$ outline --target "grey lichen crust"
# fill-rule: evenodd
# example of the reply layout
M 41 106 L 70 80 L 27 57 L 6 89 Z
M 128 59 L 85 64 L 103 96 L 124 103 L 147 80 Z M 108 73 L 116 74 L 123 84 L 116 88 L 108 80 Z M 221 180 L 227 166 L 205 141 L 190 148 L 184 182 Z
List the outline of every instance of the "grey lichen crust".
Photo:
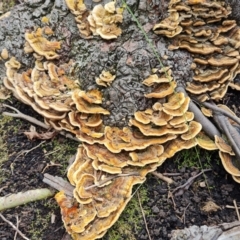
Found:
M 209 227 L 205 225 L 199 227 L 195 225 L 191 226 L 191 227 L 180 230 L 176 230 L 172 231 L 172 235 L 171 240 L 231 240 L 236 240 L 240 239 L 240 223 L 238 222 L 234 222 L 230 223 L 225 223 L 217 225 L 218 226 Z
M 96 89 L 100 89 L 104 98 L 103 107 L 110 111 L 110 115 L 104 117 L 104 125 L 123 127 L 127 125 L 130 119 L 136 111 L 145 109 L 151 106 L 152 100 L 145 98 L 144 94 L 150 92 L 150 88 L 143 85 L 142 81 L 150 75 L 153 68 L 161 68 L 160 64 L 146 40 L 143 34 L 125 8 L 123 15 L 124 19 L 120 26 L 123 31 L 122 35 L 115 40 L 104 40 L 97 36 L 91 39 L 85 39 L 81 38 L 73 16 L 66 7 L 64 0 L 57 0 L 53 1 L 47 0 L 38 0 L 32 1 L 28 0 L 23 4 L 17 6 L 11 13 L 10 17 L 0 21 L 0 51 L 5 48 L 8 50 L 11 56 L 15 56 L 17 60 L 22 63 L 22 71 L 34 65 L 34 59 L 23 52 L 24 44 L 24 33 L 38 27 L 42 27 L 45 24 L 40 20 L 46 16 L 49 20 L 49 25 L 55 33 L 48 39 L 61 41 L 61 50 L 58 52 L 60 56 L 59 63 L 67 62 L 71 59 L 74 63 L 72 70 L 69 76 L 79 80 L 80 87 L 84 90 Z M 150 5 L 145 1 L 138 2 L 132 1 L 127 1 L 128 5 L 134 13 L 143 27 L 159 56 L 165 59 L 162 64 L 172 67 L 174 78 L 178 81 L 191 81 L 192 74 L 190 67 L 192 60 L 189 53 L 181 51 L 169 51 L 167 48 L 169 44 L 169 40 L 154 34 L 151 29 L 157 21 L 163 17 L 161 13 L 166 13 L 166 9 L 157 1 L 153 1 Z M 96 83 L 96 78 L 100 75 L 103 70 L 109 71 L 117 77 L 110 87 L 99 87 Z M 91 1 L 86 1 L 87 8 L 92 9 L 95 4 Z M 0 76 L 1 80 L 5 74 L 2 61 L 0 67 L 1 69 Z M 121 8 L 122 2 L 117 0 L 117 5 Z

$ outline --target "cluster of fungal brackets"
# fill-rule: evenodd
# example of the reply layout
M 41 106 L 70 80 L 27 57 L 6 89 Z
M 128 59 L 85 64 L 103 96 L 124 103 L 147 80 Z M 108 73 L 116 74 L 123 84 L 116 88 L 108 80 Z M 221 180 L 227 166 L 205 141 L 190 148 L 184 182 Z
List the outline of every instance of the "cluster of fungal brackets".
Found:
M 131 197 L 132 189 L 135 184 L 143 183 L 147 174 L 153 171 L 167 159 L 175 155 L 179 150 L 192 148 L 197 145 L 208 150 L 219 150 L 224 167 L 239 182 L 240 172 L 233 164 L 231 157 L 235 154 L 228 142 L 216 134 L 213 140 L 203 132 L 201 123 L 194 120 L 194 113 L 188 109 L 191 100 L 185 93 L 178 90 L 170 68 L 154 69 L 152 74 L 141 82 L 153 90 L 145 95 L 146 98 L 152 98 L 154 103 L 151 108 L 134 113 L 134 118 L 130 120 L 129 127 L 120 128 L 107 126 L 103 124 L 102 116 L 111 114 L 101 106 L 102 100 L 101 90 L 96 89 L 88 91 L 81 90 L 77 82 L 67 76 L 72 66 L 71 62 L 65 64 L 55 65 L 59 56 L 56 51 L 61 48 L 60 42 L 50 41 L 46 38 L 53 33 L 48 26 L 25 34 L 25 53 L 32 53 L 35 58 L 35 67 L 24 72 L 20 72 L 21 64 L 13 57 L 6 62 L 6 77 L 4 81 L 5 87 L 12 91 L 15 97 L 24 103 L 30 105 L 33 109 L 44 117 L 46 124 L 58 131 L 65 130 L 74 134 L 82 143 L 78 148 L 76 157 L 67 174 L 70 183 L 74 186 L 73 197 L 67 196 L 62 190 L 55 197 L 61 208 L 62 218 L 67 231 L 75 239 L 97 239 L 102 237 L 117 220 Z M 171 0 L 169 4 L 169 17 L 154 26 L 155 33 L 176 39 L 175 44 L 172 49 L 181 48 L 186 49 L 192 53 L 194 57 L 193 67 L 195 74 L 192 82 L 187 85 L 186 90 L 202 102 L 210 99 L 219 100 L 223 98 L 228 86 L 238 89 L 240 85 L 233 80 L 239 72 L 239 35 L 240 31 L 234 20 L 225 20 L 231 11 L 223 2 L 203 0 Z M 113 39 L 121 34 L 121 29 L 116 25 L 123 21 L 122 10 L 115 8 L 114 1 L 103 6 L 99 4 L 90 12 L 82 1 L 66 0 L 67 5 L 75 17 L 81 36 L 88 39 L 93 35 L 98 35 L 106 39 Z M 105 87 L 109 86 L 116 77 L 104 70 L 100 76 L 96 77 L 96 83 Z

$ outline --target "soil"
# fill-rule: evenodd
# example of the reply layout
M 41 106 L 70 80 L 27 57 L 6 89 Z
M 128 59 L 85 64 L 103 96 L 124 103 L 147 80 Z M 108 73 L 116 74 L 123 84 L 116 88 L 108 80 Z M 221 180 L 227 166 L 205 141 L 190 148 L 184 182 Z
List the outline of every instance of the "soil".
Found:
M 146 223 L 144 223 L 142 214 L 138 205 L 138 210 L 134 210 L 136 225 L 130 221 L 129 213 L 133 205 L 131 201 L 119 221 L 124 221 L 129 230 L 123 233 L 117 224 L 104 238 L 106 240 L 119 239 L 149 239 L 146 229 L 147 224 L 151 238 L 158 240 L 165 240 L 170 239 L 171 231 L 175 229 L 180 229 L 194 225 L 206 225 L 210 226 L 225 222 L 231 222 L 237 220 L 237 215 L 235 209 L 227 208 L 226 205 L 233 205 L 233 199 L 240 205 L 240 197 L 239 186 L 224 169 L 216 152 L 208 152 L 196 148 L 180 153 L 173 158 L 166 161 L 157 171 L 161 173 L 174 175 L 169 177 L 173 179 L 174 183 L 170 185 L 152 175 L 148 176 L 147 180 L 140 189 L 146 189 L 146 196 L 142 199 L 144 211 L 146 215 Z M 57 135 L 52 139 L 44 142 L 39 140 L 29 140 L 23 133 L 29 130 L 31 124 L 22 120 L 0 116 L 1 124 L 0 136 L 3 142 L 0 150 L 7 154 L 5 161 L 0 160 L 0 197 L 10 194 L 48 186 L 42 182 L 44 172 L 66 178 L 66 170 L 70 157 L 75 154 L 78 143 Z M 67 238 L 58 207 L 53 197 L 48 199 L 34 202 L 1 212 L 10 222 L 16 225 L 16 216 L 20 219 L 18 229 L 30 239 L 62 240 Z M 237 91 L 230 91 L 225 97 L 223 102 L 228 106 L 240 117 L 240 105 Z M 0 218 L 0 240 L 12 240 L 17 232 L 7 223 Z M 12 98 L 5 101 L 5 103 L 13 106 L 26 114 L 30 115 L 42 120 L 31 108 Z M 178 196 L 171 197 L 171 192 L 188 181 L 193 176 L 200 173 L 203 169 L 212 169 L 194 180 L 192 184 Z M 209 200 L 217 205 L 216 212 L 211 209 L 207 212 L 203 210 Z M 111 237 L 111 231 L 120 232 L 115 238 Z M 18 155 L 23 151 L 33 149 L 27 154 Z M 116 117 L 105 121 L 116 122 Z M 26 58 L 22 60 L 27 64 L 30 60 Z M 16 50 L 16 55 L 21 55 L 20 51 Z M 47 164 L 57 164 L 46 168 Z M 45 132 L 40 128 L 36 129 L 40 132 Z M 22 239 L 19 235 L 14 239 Z M 137 199 L 135 194 L 133 202 Z M 118 113 L 118 107 L 114 112 Z M 175 73 L 177 75 L 178 67 Z

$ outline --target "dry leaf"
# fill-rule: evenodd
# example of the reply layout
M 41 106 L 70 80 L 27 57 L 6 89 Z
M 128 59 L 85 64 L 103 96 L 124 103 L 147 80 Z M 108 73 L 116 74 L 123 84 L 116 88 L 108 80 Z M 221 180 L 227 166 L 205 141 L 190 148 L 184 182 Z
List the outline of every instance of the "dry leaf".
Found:
M 221 209 L 221 207 L 217 205 L 217 204 L 212 201 L 209 201 L 205 203 L 205 204 L 201 209 L 202 211 L 207 212 L 215 212 L 220 209 Z
M 24 133 L 28 138 L 29 139 L 31 140 L 35 138 L 40 139 L 46 140 L 47 139 L 51 139 L 58 133 L 55 131 L 51 132 L 39 133 L 37 132 L 35 127 L 31 125 L 30 127 L 30 131 L 28 132 L 24 132 Z

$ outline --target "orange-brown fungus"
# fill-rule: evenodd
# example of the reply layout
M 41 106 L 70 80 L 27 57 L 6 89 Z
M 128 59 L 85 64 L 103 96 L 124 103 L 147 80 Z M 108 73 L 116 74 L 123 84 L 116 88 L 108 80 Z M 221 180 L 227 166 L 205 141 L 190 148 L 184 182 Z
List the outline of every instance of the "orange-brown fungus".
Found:
M 96 78 L 96 83 L 99 85 L 106 87 L 110 86 L 112 82 L 115 78 L 116 76 L 111 74 L 109 71 L 104 71 L 104 69 L 98 78 Z
M 216 144 L 205 138 L 201 131 L 201 124 L 194 121 L 194 114 L 188 110 L 191 99 L 182 93 L 176 93 L 176 82 L 173 78 L 169 67 L 154 70 L 152 74 L 142 82 L 150 88 L 146 98 L 152 98 L 153 105 L 143 111 L 135 112 L 134 116 L 129 122 L 129 126 L 122 128 L 106 126 L 103 123 L 103 115 L 112 114 L 101 106 L 103 100 L 101 91 L 97 89 L 86 91 L 82 90 L 76 80 L 68 77 L 73 62 L 60 65 L 55 59 L 59 57 L 56 52 L 60 47 L 60 43 L 48 41 L 43 34 L 50 34 L 50 29 L 39 29 L 25 35 L 26 40 L 25 51 L 29 53 L 33 52 L 35 59 L 35 66 L 25 72 L 21 72 L 21 65 L 14 57 L 6 62 L 6 77 L 4 81 L 5 87 L 12 91 L 19 100 L 29 105 L 45 118 L 45 122 L 57 131 L 68 131 L 75 135 L 83 144 L 79 146 L 74 162 L 69 169 L 67 175 L 70 182 L 74 187 L 72 199 L 68 197 L 62 192 L 58 193 L 55 197 L 61 209 L 63 221 L 67 231 L 74 239 L 89 240 L 101 238 L 106 232 L 117 220 L 131 197 L 132 189 L 135 184 L 143 183 L 147 174 L 153 171 L 166 160 L 182 149 L 188 149 L 198 144 L 207 149 L 216 149 L 218 145 L 224 146 L 219 140 Z M 234 24 L 233 22 L 223 22 L 218 35 L 211 29 L 192 29 L 193 24 L 200 26 L 201 17 L 195 22 L 185 19 L 180 15 L 185 11 L 191 11 L 195 14 L 204 14 L 204 21 L 209 22 L 216 16 L 220 19 L 228 15 L 228 11 L 219 7 L 217 1 L 204 7 L 219 10 L 214 16 L 207 16 L 213 11 L 196 11 L 199 3 L 202 7 L 203 1 L 195 4 L 190 0 L 188 5 L 180 4 L 181 0 L 170 1 L 170 8 L 175 9 L 168 20 L 154 27 L 157 32 L 161 27 L 171 37 L 179 35 L 179 47 L 188 45 L 192 52 L 199 54 L 196 64 L 205 66 L 194 76 L 194 81 L 188 88 L 196 89 L 198 97 L 209 92 L 198 88 L 203 82 L 210 91 L 210 96 L 223 95 L 229 83 L 229 78 L 234 77 L 239 70 L 237 62 L 232 60 L 236 53 L 229 48 L 223 49 L 219 43 L 218 37 L 225 36 Z M 122 13 L 120 9 L 116 9 L 114 1 L 104 5 L 96 5 L 92 11 L 88 11 L 82 0 L 66 0 L 67 5 L 76 18 L 82 37 L 89 37 L 93 34 L 109 39 L 115 38 L 122 33 L 116 24 L 122 22 Z M 111 84 L 115 77 L 111 72 L 103 71 L 96 81 L 99 85 L 107 87 Z M 205 44 L 200 39 L 210 38 L 210 30 L 215 38 L 213 42 Z M 234 49 L 238 44 L 232 36 L 229 41 Z M 228 153 L 222 152 L 224 163 L 228 164 Z M 216 53 L 207 57 L 200 50 Z M 209 70 L 203 71 L 207 66 L 211 66 Z
M 28 43 L 35 52 L 40 55 L 45 57 L 46 59 L 50 60 L 58 58 L 60 56 L 55 51 L 60 49 L 60 42 L 51 42 L 46 39 L 43 35 L 43 32 L 41 28 L 39 28 L 34 32 L 29 32 L 25 34 L 25 38 Z
M 74 15 L 80 34 L 84 38 L 90 38 L 94 35 L 100 35 L 104 39 L 114 39 L 121 35 L 122 31 L 117 25 L 117 24 L 122 22 L 123 18 L 122 14 L 122 10 L 119 8 L 115 8 L 115 2 L 113 1 L 108 3 L 103 6 L 99 4 L 94 7 L 92 11 L 88 10 L 86 6 L 82 0 L 65 0 L 68 7 Z
M 222 1 L 179 1 L 171 0 L 169 4 L 169 17 L 156 24 L 153 29 L 155 33 L 167 36 L 167 37 L 175 39 L 174 44 L 176 44 L 170 48 L 175 49 L 185 49 L 192 53 L 194 59 L 195 67 L 194 66 L 195 75 L 192 82 L 187 84 L 186 90 L 195 95 L 201 101 L 205 101 L 209 99 L 221 100 L 226 93 L 228 86 L 230 86 L 235 89 L 240 89 L 240 85 L 234 82 L 234 78 L 239 72 L 239 34 L 240 30 L 235 20 L 225 20 L 231 12 L 231 9 Z M 214 22 L 214 26 L 210 24 Z

